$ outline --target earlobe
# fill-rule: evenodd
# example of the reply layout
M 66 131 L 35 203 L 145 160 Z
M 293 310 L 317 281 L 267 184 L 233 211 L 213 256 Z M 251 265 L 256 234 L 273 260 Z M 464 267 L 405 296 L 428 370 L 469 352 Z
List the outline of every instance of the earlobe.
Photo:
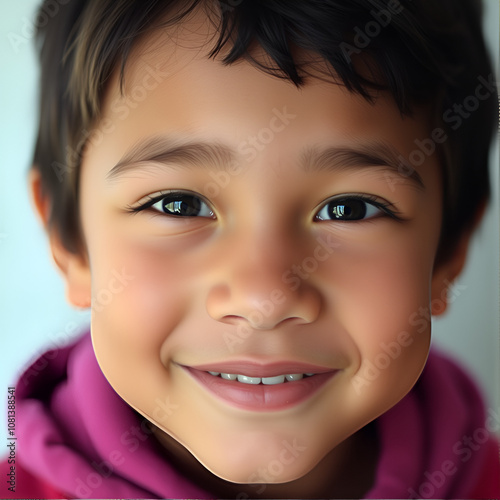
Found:
M 87 259 L 80 255 L 69 251 L 62 243 L 60 236 L 56 228 L 49 227 L 50 205 L 50 199 L 42 193 L 41 184 L 41 175 L 37 168 L 32 168 L 29 174 L 29 187 L 31 198 L 34 208 L 40 219 L 48 236 L 50 248 L 53 260 L 61 274 L 65 282 L 66 288 L 66 299 L 72 305 L 79 308 L 85 308 L 90 307 L 91 301 L 91 283 L 90 268 Z
M 87 260 L 78 254 L 72 253 L 62 245 L 61 241 L 56 231 L 53 230 L 49 232 L 49 239 L 52 256 L 55 263 L 64 279 L 66 287 L 66 300 L 72 305 L 78 308 L 88 308 L 91 304 L 91 278 L 90 269 Z
M 82 259 L 77 255 L 71 253 L 72 257 L 68 261 L 67 270 L 65 274 L 66 286 L 66 300 L 71 304 L 76 307 L 84 309 L 90 307 L 91 299 L 91 289 L 90 270 L 86 261 Z
M 451 285 L 461 273 L 465 265 L 467 257 L 470 242 L 472 235 L 479 224 L 484 214 L 485 208 L 485 203 L 483 203 L 478 211 L 473 227 L 466 231 L 459 240 L 452 255 L 447 260 L 443 262 L 434 270 L 431 285 L 431 313 L 435 316 L 441 315 L 447 310 L 448 304 L 448 292 Z

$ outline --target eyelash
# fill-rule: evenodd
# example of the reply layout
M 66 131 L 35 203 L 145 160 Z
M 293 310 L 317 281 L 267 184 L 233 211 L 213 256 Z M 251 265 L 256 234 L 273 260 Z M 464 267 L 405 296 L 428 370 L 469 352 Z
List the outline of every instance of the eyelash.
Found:
M 344 195 L 339 195 L 324 202 L 316 212 L 314 219 L 318 221 L 331 222 L 355 222 L 359 223 L 382 217 L 388 217 L 397 221 L 403 221 L 405 220 L 396 209 L 393 204 L 379 199 L 376 196 L 363 194 L 346 194 Z M 372 206 L 381 211 L 381 214 L 362 219 L 344 220 L 346 219 L 326 219 L 318 218 L 320 213 L 332 203 L 339 205 L 343 202 L 354 201 L 362 202 Z M 211 215 L 215 218 L 213 211 L 211 210 L 208 202 L 203 199 L 199 194 L 187 191 L 164 191 L 155 196 L 147 196 L 146 201 L 135 207 L 129 206 L 125 209 L 131 213 L 136 214 L 142 211 L 150 209 L 157 203 L 167 198 L 173 202 L 178 200 L 183 197 L 190 197 L 201 201 L 207 206 Z M 160 215 L 176 218 L 183 218 L 200 217 L 191 215 L 179 215 L 167 214 L 153 208 L 152 211 Z
M 391 202 L 383 201 L 376 196 L 364 194 L 344 194 L 342 195 L 338 195 L 322 203 L 315 216 L 315 220 L 327 222 L 344 222 L 356 223 L 372 221 L 374 219 L 383 217 L 387 217 L 400 222 L 406 220 Z M 341 219 L 329 219 L 327 220 L 318 218 L 321 212 L 332 203 L 336 203 L 338 205 L 352 200 L 356 201 L 360 201 L 377 209 L 381 212 L 380 214 L 363 219 L 355 219 L 351 220 Z
M 171 201 L 175 201 L 183 197 L 189 197 L 200 200 L 208 207 L 209 207 L 209 203 L 202 198 L 199 194 L 187 191 L 163 191 L 155 196 L 147 196 L 146 201 L 135 207 L 127 206 L 126 211 L 136 214 L 142 211 L 150 209 L 157 203 L 169 197 Z M 192 216 L 187 216 L 167 214 L 153 208 L 152 211 L 160 215 L 163 215 L 169 217 L 179 218 L 194 217 Z M 213 211 L 209 208 L 210 213 L 213 215 Z

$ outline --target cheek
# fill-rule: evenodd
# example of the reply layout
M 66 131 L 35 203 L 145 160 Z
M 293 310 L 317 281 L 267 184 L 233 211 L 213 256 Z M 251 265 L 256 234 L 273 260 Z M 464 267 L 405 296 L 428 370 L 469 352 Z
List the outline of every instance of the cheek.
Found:
M 168 387 L 170 374 L 163 366 L 160 355 L 162 344 L 180 321 L 187 306 L 186 273 L 190 272 L 178 263 L 174 266 L 163 250 L 143 243 L 133 242 L 115 232 L 112 237 L 96 233 L 96 237 L 89 241 L 92 272 L 92 337 L 97 358 L 102 369 L 107 378 L 120 395 L 134 405 L 136 389 L 145 390 L 137 383 L 147 370 L 149 380 L 160 386 Z
M 341 280 L 344 284 L 342 288 L 344 307 L 339 308 L 349 325 L 349 330 L 361 349 L 367 353 L 380 347 L 380 343 L 389 340 L 401 331 L 406 331 L 411 328 L 411 319 L 414 313 L 428 306 L 430 294 L 430 283 L 433 261 L 425 259 L 417 248 L 397 248 L 379 251 L 372 249 L 371 253 L 355 259 L 351 264 L 345 263 L 343 271 L 352 270 L 342 276 Z
M 161 330 L 165 328 L 165 320 L 175 324 L 177 317 L 181 314 L 180 299 L 182 297 L 185 272 L 180 265 L 173 266 L 160 249 L 151 248 L 144 244 L 133 243 L 124 239 L 115 243 L 104 238 L 94 253 L 92 264 L 93 310 L 96 320 L 114 325 L 121 325 L 129 332 L 148 332 L 148 336 L 142 339 L 152 342 L 156 339 L 160 340 Z M 115 294 L 107 305 L 101 302 L 102 288 L 106 289 L 108 276 L 117 272 L 125 273 L 129 281 L 120 293 Z
M 197 412 L 184 402 L 184 395 L 176 389 L 179 384 L 172 366 L 162 358 L 162 350 L 168 343 L 170 355 L 176 348 L 175 332 L 190 306 L 191 293 L 188 287 L 190 269 L 183 266 L 182 259 L 177 259 L 176 264 L 164 247 L 128 240 L 115 234 L 112 239 L 103 235 L 95 240 L 96 245 L 92 249 L 93 298 L 91 332 L 94 350 L 101 369 L 114 390 L 133 408 L 150 420 L 160 425 L 178 430 L 194 428 L 197 424 L 193 419 Z M 106 304 L 100 303 L 99 296 L 100 290 L 107 286 L 114 269 L 128 275 L 129 283 Z
M 430 285 L 435 247 L 437 243 L 437 232 L 424 243 L 414 235 L 419 233 L 408 230 L 407 234 L 401 233 L 395 238 L 379 238 L 366 245 L 344 243 L 339 245 L 329 267 L 323 275 L 333 283 L 329 306 L 335 313 L 335 319 L 349 335 L 353 342 L 352 363 L 347 374 L 352 401 L 363 407 L 382 412 L 397 402 L 408 392 L 419 376 L 427 358 L 430 340 L 430 317 L 429 313 Z

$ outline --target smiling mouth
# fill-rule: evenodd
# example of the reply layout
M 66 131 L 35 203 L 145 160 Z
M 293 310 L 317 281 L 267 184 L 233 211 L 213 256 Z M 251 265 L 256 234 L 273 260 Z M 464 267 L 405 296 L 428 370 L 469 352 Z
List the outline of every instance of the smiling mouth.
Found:
M 276 385 L 300 380 L 306 377 L 311 377 L 315 375 L 314 373 L 302 373 L 278 375 L 270 377 L 254 377 L 240 374 L 220 373 L 221 372 L 207 371 L 210 375 L 224 379 L 224 380 L 237 381 L 241 383 L 252 385 L 256 385 L 260 384 L 265 385 Z
M 218 366 L 220 371 L 214 371 L 215 366 L 200 366 L 194 367 L 178 365 L 184 370 L 207 392 L 218 400 L 237 408 L 249 411 L 266 412 L 285 410 L 292 408 L 308 400 L 336 375 L 341 370 L 335 369 L 328 369 L 311 365 L 299 364 L 280 363 L 263 367 L 255 364 L 248 364 L 226 363 Z

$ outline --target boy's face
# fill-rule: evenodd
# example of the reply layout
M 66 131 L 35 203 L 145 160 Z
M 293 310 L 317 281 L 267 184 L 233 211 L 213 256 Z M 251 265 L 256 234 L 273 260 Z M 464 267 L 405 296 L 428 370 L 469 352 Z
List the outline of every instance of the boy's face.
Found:
M 100 125 L 85 154 L 81 172 L 81 214 L 91 273 L 92 337 L 97 358 L 106 378 L 126 402 L 183 445 L 216 475 L 233 482 L 286 482 L 302 476 L 347 437 L 397 403 L 411 388 L 425 365 L 430 339 L 429 308 L 433 266 L 441 225 L 440 168 L 433 154 L 410 177 L 407 165 L 397 172 L 397 155 L 407 158 L 416 149 L 415 140 L 429 137 L 425 117 L 402 118 L 391 98 L 381 93 L 373 105 L 337 86 L 314 79 L 300 90 L 287 81 L 272 77 L 243 62 L 227 67 L 206 57 L 209 47 L 199 48 L 205 38 L 192 32 L 174 49 L 171 39 L 155 37 L 155 45 L 139 47 L 127 68 L 123 98 L 115 76 L 107 91 Z M 268 377 L 297 373 L 324 373 L 274 385 L 252 385 L 214 377 L 208 371 Z M 229 154 L 207 155 L 213 142 L 233 151 L 234 158 L 226 165 Z M 193 143 L 187 153 L 167 153 L 167 148 Z M 314 149 L 330 154 L 304 154 Z

